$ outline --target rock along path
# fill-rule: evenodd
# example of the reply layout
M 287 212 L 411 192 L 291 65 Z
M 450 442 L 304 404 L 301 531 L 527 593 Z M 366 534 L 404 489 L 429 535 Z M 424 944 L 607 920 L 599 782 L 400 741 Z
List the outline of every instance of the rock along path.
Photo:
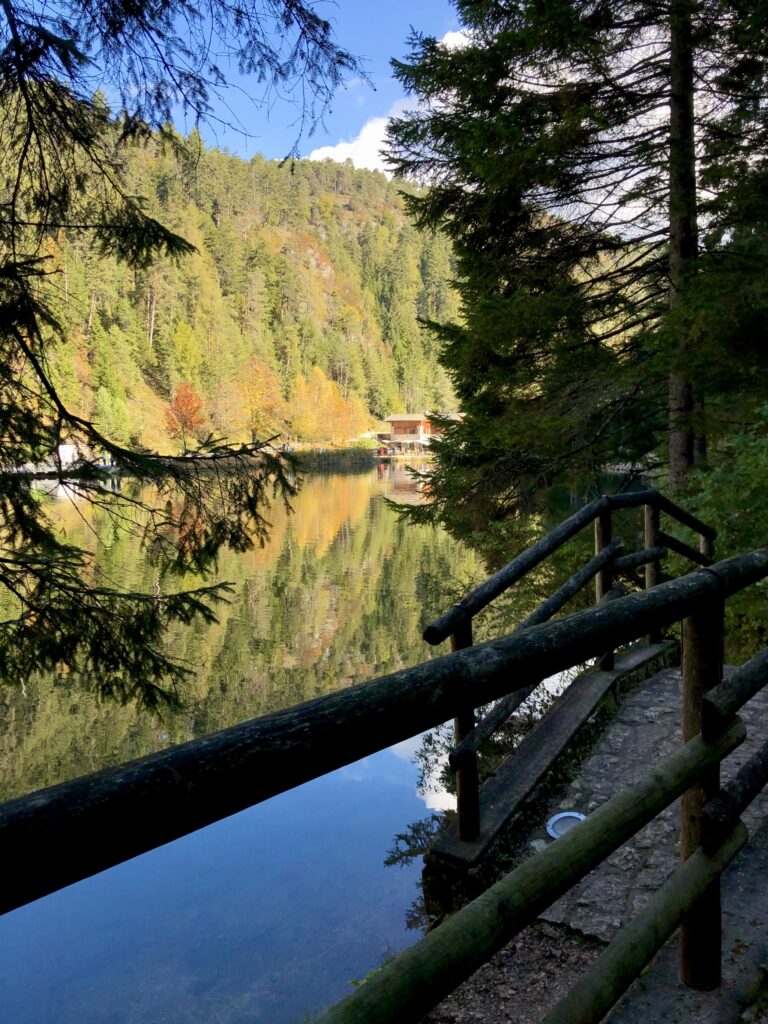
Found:
M 516 939 L 425 1019 L 430 1024 L 533 1022 L 541 1018 L 625 922 L 635 914 L 678 864 L 679 806 L 676 802 L 545 912 L 540 923 Z M 768 823 L 768 789 L 757 798 L 743 816 L 752 838 L 723 878 L 724 933 L 723 986 L 715 993 L 694 993 L 682 986 L 677 979 L 677 944 L 674 938 L 608 1017 L 613 1024 L 647 1024 L 680 1022 L 726 1024 L 738 1021 L 751 996 L 753 986 L 768 961 Z M 544 823 L 549 815 L 569 808 L 589 813 L 620 790 L 644 777 L 649 766 L 673 752 L 680 745 L 681 669 L 667 669 L 627 695 L 578 773 L 527 840 L 531 855 L 548 843 Z M 748 739 L 723 763 L 723 780 L 735 773 L 768 736 L 768 694 L 765 690 L 741 710 L 748 729 Z

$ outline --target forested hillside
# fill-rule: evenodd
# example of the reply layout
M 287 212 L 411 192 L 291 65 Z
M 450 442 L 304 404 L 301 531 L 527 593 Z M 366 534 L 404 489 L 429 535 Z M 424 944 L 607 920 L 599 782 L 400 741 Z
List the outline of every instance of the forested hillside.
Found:
M 249 161 L 204 146 L 195 135 L 180 155 L 154 142 L 128 153 L 128 190 L 145 198 L 147 212 L 194 244 L 197 251 L 178 262 L 161 259 L 146 270 L 131 270 L 84 242 L 82 235 L 62 233 L 49 253 L 61 271 L 53 279 L 58 314 L 66 326 L 67 341 L 53 351 L 53 369 L 65 401 L 118 442 L 173 449 L 179 447 L 167 410 L 181 384 L 203 401 L 196 432 L 245 440 L 277 433 L 301 440 L 325 442 L 348 439 L 394 411 L 453 408 L 455 402 L 445 370 L 438 363 L 432 337 L 418 326 L 418 316 L 444 320 L 456 315 L 456 299 L 451 287 L 451 244 L 442 236 L 419 233 L 407 222 L 398 188 L 381 174 L 329 162 L 280 163 L 256 157 Z

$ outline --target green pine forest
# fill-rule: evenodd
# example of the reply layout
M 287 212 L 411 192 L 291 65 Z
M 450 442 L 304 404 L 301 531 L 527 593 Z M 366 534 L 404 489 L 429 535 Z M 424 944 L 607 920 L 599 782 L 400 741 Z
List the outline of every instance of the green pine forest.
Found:
M 440 233 L 420 233 L 408 222 L 399 188 L 382 174 L 330 162 L 246 160 L 204 145 L 195 133 L 179 151 L 153 140 L 126 153 L 128 191 L 143 198 L 147 212 L 194 244 L 196 252 L 180 260 L 160 259 L 147 270 L 131 269 L 91 247 L 82 234 L 61 232 L 48 251 L 59 272 L 50 279 L 66 336 L 50 359 L 64 401 L 117 442 L 173 451 L 166 411 L 180 384 L 190 385 L 202 401 L 202 419 L 196 434 L 248 441 L 274 435 L 306 442 L 341 443 L 364 432 L 392 412 L 455 407 L 449 376 L 437 361 L 437 340 L 419 326 L 418 317 L 444 322 L 457 314 L 457 298 L 451 286 L 451 243 Z

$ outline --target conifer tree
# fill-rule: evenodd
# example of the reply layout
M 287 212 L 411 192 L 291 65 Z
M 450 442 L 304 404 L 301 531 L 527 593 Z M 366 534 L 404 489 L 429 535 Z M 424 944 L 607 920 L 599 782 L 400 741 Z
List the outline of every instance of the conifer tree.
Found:
M 456 246 L 461 316 L 455 323 L 435 329 L 466 417 L 448 425 L 429 484 L 436 501 L 417 515 L 441 519 L 463 534 L 498 529 L 543 483 L 582 479 L 602 463 L 662 452 L 665 438 L 669 484 L 679 490 L 694 459 L 694 438 L 717 430 L 725 397 L 753 395 L 756 365 L 764 368 L 765 352 L 753 345 L 749 359 L 731 359 L 745 319 L 739 314 L 722 323 L 722 309 L 734 312 L 733 279 L 756 282 L 765 274 L 764 248 L 737 240 L 765 234 L 768 218 L 764 187 L 768 136 L 768 53 L 766 8 L 737 0 L 559 0 L 545 4 L 524 4 L 510 0 L 455 0 L 464 29 L 463 45 L 454 48 L 415 34 L 407 61 L 393 63 L 397 75 L 419 107 L 390 123 L 390 162 L 398 174 L 428 183 L 427 193 L 406 198 L 419 226 L 444 231 Z
M 161 638 L 168 622 L 213 617 L 212 605 L 227 592 L 220 584 L 176 593 L 163 582 L 169 569 L 205 571 L 223 544 L 240 551 L 265 538 L 268 495 L 293 493 L 282 459 L 259 442 L 234 449 L 211 438 L 188 458 L 130 449 L 64 400 L 51 374 L 51 353 L 69 338 L 56 309 L 57 239 L 81 240 L 84 247 L 143 273 L 161 255 L 179 261 L 194 251 L 191 243 L 150 214 L 145 202 L 130 189 L 130 149 L 156 131 L 192 169 L 196 157 L 166 125 L 179 107 L 197 121 L 213 116 L 213 100 L 225 87 L 228 62 L 255 76 L 263 89 L 296 92 L 301 131 L 311 128 L 345 74 L 359 70 L 353 57 L 335 44 L 330 25 L 310 0 L 199 0 L 190 4 L 179 0 L 66 0 L 48 5 L 31 0 L 0 0 L 0 387 L 4 396 L 0 412 L 0 680 L 17 683 L 36 671 L 65 663 L 97 692 L 154 703 L 170 696 L 169 688 L 185 671 L 162 651 Z M 63 441 L 77 446 L 80 461 L 71 486 L 93 503 L 112 508 L 122 523 L 134 520 L 157 558 L 159 580 L 153 594 L 125 592 L 89 575 L 90 557 L 58 536 L 20 465 L 48 463 L 61 479 L 67 474 L 59 453 Z M 114 498 L 98 465 L 108 457 L 130 476 L 153 483 L 158 503 L 149 505 L 127 488 Z M 148 345 L 155 343 L 156 308 L 148 310 Z M 103 83 L 114 100 L 114 114 L 96 88 Z M 93 328 L 97 297 L 91 293 L 88 331 Z

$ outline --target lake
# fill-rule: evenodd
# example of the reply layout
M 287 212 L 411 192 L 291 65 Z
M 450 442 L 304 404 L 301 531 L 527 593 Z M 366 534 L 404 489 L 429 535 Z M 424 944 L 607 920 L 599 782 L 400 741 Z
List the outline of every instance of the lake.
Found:
M 19 1024 L 149 1024 L 182 1021 L 192 1024 L 292 1024 L 337 999 L 384 960 L 418 938 L 412 907 L 419 899 L 420 860 L 402 867 L 383 866 L 397 832 L 453 803 L 434 778 L 423 780 L 413 759 L 421 741 L 416 737 L 0 918 L 0 995 L 7 1019 Z M 62 675 L 5 695 L 0 720 L 0 782 L 2 800 L 135 757 L 421 661 L 435 653 L 420 640 L 422 627 L 456 597 L 445 590 L 482 577 L 479 560 L 440 531 L 402 525 L 383 499 L 421 500 L 402 464 L 394 462 L 350 472 L 308 475 L 289 515 L 275 507 L 270 541 L 264 549 L 223 557 L 216 577 L 236 585 L 230 603 L 219 610 L 219 624 L 175 631 L 169 640 L 175 654 L 195 669 L 182 694 L 184 708 L 160 716 L 95 700 Z M 70 539 L 93 548 L 103 578 L 148 590 L 158 581 L 133 540 L 116 532 L 110 519 L 59 488 L 48 497 Z

